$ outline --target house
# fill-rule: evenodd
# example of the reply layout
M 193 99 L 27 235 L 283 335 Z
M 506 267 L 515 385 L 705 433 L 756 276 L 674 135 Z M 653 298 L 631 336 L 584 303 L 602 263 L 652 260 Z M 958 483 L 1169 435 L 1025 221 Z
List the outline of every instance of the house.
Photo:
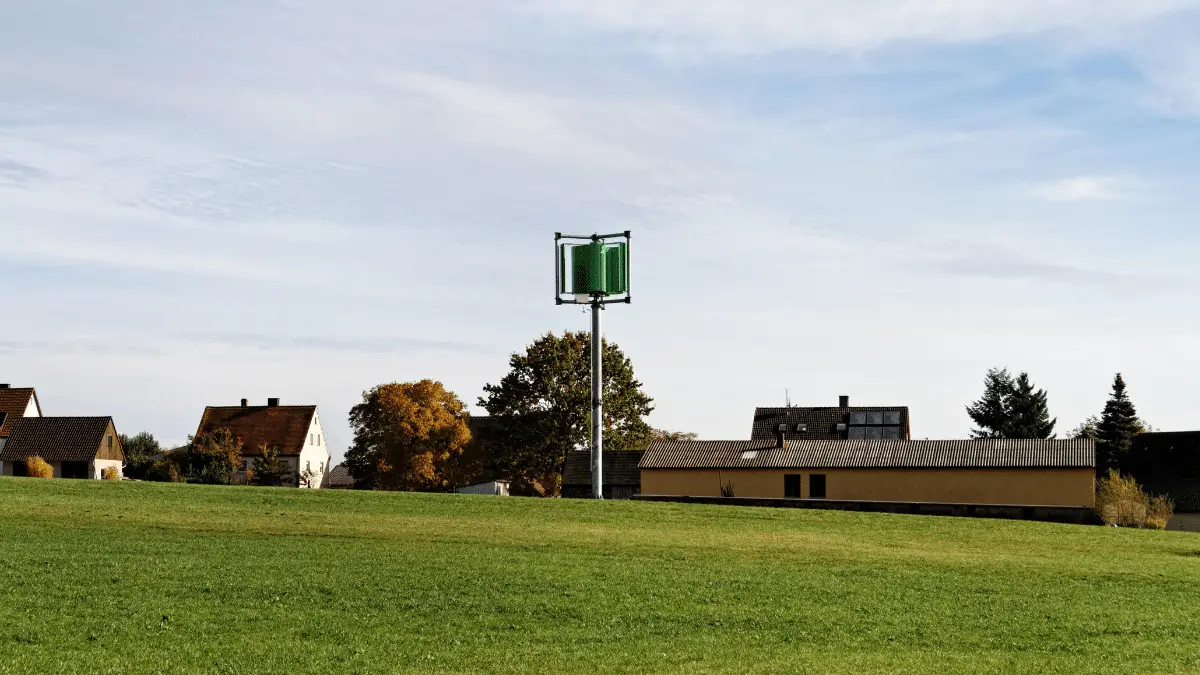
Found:
M 1132 449 L 1127 460 L 1127 473 L 1133 476 L 1145 491 L 1153 495 L 1165 495 L 1173 501 L 1175 508 L 1175 515 L 1168 524 L 1168 529 L 1179 529 L 1200 532 L 1200 431 L 1182 431 L 1178 432 L 1153 432 L 1140 434 L 1134 437 Z
M 42 413 L 36 392 L 33 388 L 13 388 L 8 384 L 0 384 L 0 450 L 2 450 L 11 429 L 17 420 L 26 417 L 41 417 Z
M 7 441 L 0 453 L 0 461 L 4 475 L 27 476 L 26 459 L 37 455 L 50 464 L 56 478 L 100 479 L 105 468 L 114 467 L 120 472 L 125 458 L 122 444 L 111 417 L 42 417 L 33 416 L 20 418 L 11 425 Z
M 250 406 L 247 399 L 242 399 L 240 406 L 206 406 L 197 430 L 197 436 L 225 427 L 243 444 L 242 455 L 249 469 L 263 454 L 263 448 L 269 446 L 277 449 L 280 460 L 286 462 L 293 472 L 290 484 L 294 486 L 316 488 L 324 484 L 332 460 L 316 405 L 282 406 L 279 398 L 268 398 L 266 406 Z
M 771 440 L 782 430 L 787 440 L 823 440 L 848 439 L 893 440 L 910 438 L 909 412 L 906 406 L 873 407 L 850 407 L 849 396 L 839 396 L 839 405 L 835 407 L 760 407 L 755 410 L 751 435 L 751 440 Z
M 602 490 L 605 499 L 628 499 L 641 492 L 642 475 L 638 466 L 644 451 L 607 451 L 603 452 L 602 472 Z M 591 451 L 568 451 L 565 458 L 561 494 L 567 498 L 592 498 Z
M 344 463 L 336 465 L 326 476 L 324 487 L 328 489 L 355 489 L 355 482 Z
M 923 440 L 785 440 L 781 431 L 775 440 L 725 441 L 661 441 L 651 444 L 639 463 L 642 493 L 648 495 L 757 497 L 862 501 L 1081 507 L 1094 508 L 1095 445 L 1091 440 L 1014 440 L 1006 439 L 933 441 Z

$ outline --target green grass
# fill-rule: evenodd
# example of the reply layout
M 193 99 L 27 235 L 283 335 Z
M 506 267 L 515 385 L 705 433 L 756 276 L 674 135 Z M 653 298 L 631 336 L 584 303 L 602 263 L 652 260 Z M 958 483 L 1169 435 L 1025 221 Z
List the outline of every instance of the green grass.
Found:
M 1200 535 L 1007 521 L 661 504 L 121 483 L 0 478 L 0 672 L 543 672 L 547 673 L 1200 672 Z

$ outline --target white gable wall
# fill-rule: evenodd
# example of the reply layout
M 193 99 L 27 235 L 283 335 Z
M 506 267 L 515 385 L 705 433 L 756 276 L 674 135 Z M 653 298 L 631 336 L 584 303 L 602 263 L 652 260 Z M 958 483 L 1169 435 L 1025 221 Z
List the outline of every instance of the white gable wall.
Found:
M 31 396 L 26 410 L 23 416 L 26 417 L 42 417 L 36 400 L 36 394 Z
M 309 433 L 305 440 L 305 444 L 299 458 L 298 473 L 310 469 L 316 476 L 311 487 L 318 488 L 323 486 L 327 475 L 331 467 L 329 466 L 331 458 L 323 428 L 320 421 L 319 412 L 315 412 L 310 426 Z

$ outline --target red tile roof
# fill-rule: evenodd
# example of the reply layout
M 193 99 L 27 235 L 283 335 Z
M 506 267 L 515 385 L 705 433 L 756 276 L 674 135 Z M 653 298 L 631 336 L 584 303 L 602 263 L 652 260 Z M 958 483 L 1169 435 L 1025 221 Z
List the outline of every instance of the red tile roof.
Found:
M 0 416 L 4 417 L 0 426 L 0 437 L 7 437 L 12 427 L 17 420 L 23 417 L 32 398 L 40 414 L 40 404 L 36 404 L 36 394 L 34 388 L 6 388 L 0 390 Z
M 308 442 L 308 435 L 316 410 L 316 406 L 235 406 L 211 407 L 206 407 L 196 434 L 210 432 L 223 427 L 228 428 L 243 444 L 243 454 L 249 456 L 261 455 L 261 448 L 264 443 L 279 446 L 281 455 L 299 455 L 303 448 Z
M 17 420 L 0 454 L 0 461 L 23 461 L 28 457 L 37 455 L 50 462 L 67 461 L 89 461 L 96 459 L 112 422 L 112 417 L 26 417 Z M 123 459 L 124 455 L 114 426 L 113 428 L 113 459 Z

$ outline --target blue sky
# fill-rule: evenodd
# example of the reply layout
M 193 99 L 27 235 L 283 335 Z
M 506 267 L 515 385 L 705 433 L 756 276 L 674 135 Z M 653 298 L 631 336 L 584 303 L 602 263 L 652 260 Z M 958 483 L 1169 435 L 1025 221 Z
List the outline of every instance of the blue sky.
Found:
M 1047 391 L 1062 432 L 1102 408 L 1114 372 L 1123 371 L 1143 417 L 1164 430 L 1200 427 L 1193 381 L 1200 368 L 1200 318 L 1195 311 L 1200 235 L 1193 226 L 1200 153 L 1200 2 L 1120 2 L 1065 0 L 855 2 L 738 0 L 369 2 L 116 0 L 103 4 L 42 0 L 0 6 L 0 280 L 6 288 L 0 381 L 36 386 L 49 414 L 113 414 L 122 432 L 151 431 L 168 442 L 182 442 L 205 406 L 278 396 L 286 403 L 317 403 L 338 456 L 352 438 L 344 418 L 363 390 L 381 382 L 439 378 L 473 407 L 483 385 L 503 377 L 509 355 L 545 332 L 587 328 L 587 314 L 551 303 L 552 233 L 633 230 L 633 303 L 606 312 L 606 335 L 624 348 L 657 406 L 650 423 L 714 438 L 746 437 L 756 405 L 829 405 L 845 393 L 856 403 L 911 406 L 914 437 L 962 438 L 970 427 L 964 411 L 990 365 L 1028 371 Z

